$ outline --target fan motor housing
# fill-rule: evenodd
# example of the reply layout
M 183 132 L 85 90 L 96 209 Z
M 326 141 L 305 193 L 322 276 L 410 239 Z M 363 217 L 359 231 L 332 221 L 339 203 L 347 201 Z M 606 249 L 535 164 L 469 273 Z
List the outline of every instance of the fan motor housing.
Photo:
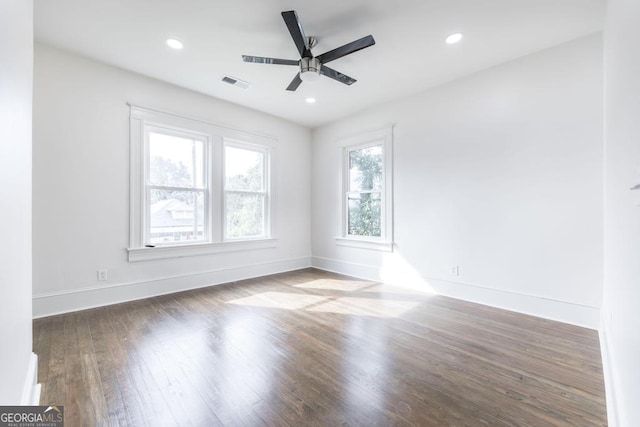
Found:
M 302 81 L 315 81 L 320 78 L 320 74 L 321 64 L 319 60 L 315 58 L 306 58 L 302 57 L 300 61 L 300 77 Z

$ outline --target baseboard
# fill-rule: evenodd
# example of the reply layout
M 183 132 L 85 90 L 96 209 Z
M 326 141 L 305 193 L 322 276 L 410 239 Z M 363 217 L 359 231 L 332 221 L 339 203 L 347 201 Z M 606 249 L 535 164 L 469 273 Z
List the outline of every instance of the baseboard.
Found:
M 24 406 L 31 405 L 39 405 L 41 387 L 37 382 L 37 376 L 38 358 L 35 353 L 31 353 L 26 377 L 20 404 Z
M 114 284 L 106 286 L 95 286 L 36 295 L 33 296 L 33 317 L 38 318 L 98 307 L 194 289 L 247 279 L 311 267 L 310 257 L 304 257 L 251 265 L 220 269 L 193 274 L 161 278 L 145 281 Z
M 615 389 L 615 375 L 614 375 L 610 343 L 608 337 L 607 328 L 608 324 L 603 317 L 599 331 L 599 336 L 603 369 L 604 382 L 605 386 L 608 427 L 617 427 L 620 425 L 618 415 L 618 410 Z
M 600 322 L 600 308 L 588 306 L 536 296 L 500 290 L 479 285 L 419 276 L 414 274 L 405 276 L 399 279 L 395 276 L 398 285 L 402 282 L 410 282 L 414 289 L 422 285 L 422 290 L 428 292 L 517 312 L 597 330 Z M 314 268 L 334 272 L 365 279 L 393 283 L 379 267 L 319 257 L 312 257 L 311 263 Z

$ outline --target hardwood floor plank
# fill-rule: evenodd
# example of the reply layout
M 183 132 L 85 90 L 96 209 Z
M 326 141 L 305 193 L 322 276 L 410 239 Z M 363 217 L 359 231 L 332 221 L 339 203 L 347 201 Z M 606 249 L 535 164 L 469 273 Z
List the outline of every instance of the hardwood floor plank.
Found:
M 50 383 L 50 387 L 44 388 L 44 397 L 53 405 L 60 404 L 65 400 L 66 392 L 65 369 L 63 332 L 64 330 L 64 316 L 56 316 L 50 320 L 51 338 L 48 342 L 48 359 L 42 362 L 45 364 L 45 371 Z M 42 374 L 39 371 L 39 376 Z
M 98 368 L 97 355 L 93 345 L 89 322 L 92 317 L 101 315 L 105 309 L 96 309 L 93 313 L 86 311 L 78 313 L 77 326 L 80 357 L 80 369 L 81 375 L 80 380 L 77 385 L 80 392 L 77 397 L 79 407 L 82 425 L 98 425 L 109 422 L 104 390 L 102 379 Z M 89 399 L 92 405 L 86 405 L 85 399 Z
M 117 413 L 121 425 L 143 425 L 146 418 L 140 409 L 145 407 L 144 400 L 140 397 L 145 397 L 147 393 L 141 394 L 137 393 L 132 384 L 126 352 L 122 350 L 121 344 L 121 340 L 112 324 L 113 319 L 112 316 L 102 316 L 98 318 L 101 338 L 93 334 L 94 347 L 104 346 L 103 353 L 109 358 L 109 362 L 101 364 L 100 371 L 102 377 L 109 377 L 117 384 L 118 402 L 123 407 Z
M 38 376 L 47 377 L 49 372 L 49 365 L 51 345 L 51 339 L 54 334 L 52 332 L 52 318 L 45 319 L 39 319 L 34 321 L 34 324 L 32 336 L 34 349 L 36 348 L 40 349 L 38 360 Z
M 39 356 L 39 380 L 43 385 L 41 403 L 64 404 L 67 425 L 143 426 L 148 425 L 238 426 L 427 426 L 606 425 L 606 408 L 598 339 L 595 331 L 466 302 L 314 270 L 307 269 L 47 318 L 34 320 L 34 350 Z

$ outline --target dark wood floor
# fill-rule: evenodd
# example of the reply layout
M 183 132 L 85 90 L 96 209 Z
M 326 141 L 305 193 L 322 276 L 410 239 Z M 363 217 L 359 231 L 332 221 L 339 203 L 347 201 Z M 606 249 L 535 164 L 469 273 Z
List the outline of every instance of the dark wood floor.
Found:
M 597 332 L 439 296 L 435 297 L 310 269 L 36 320 L 34 324 L 34 351 L 39 355 L 39 380 L 42 384 L 41 404 L 65 406 L 66 427 L 103 425 L 122 426 L 237 426 L 382 426 L 405 425 L 434 426 L 483 426 L 606 425 L 604 390 Z

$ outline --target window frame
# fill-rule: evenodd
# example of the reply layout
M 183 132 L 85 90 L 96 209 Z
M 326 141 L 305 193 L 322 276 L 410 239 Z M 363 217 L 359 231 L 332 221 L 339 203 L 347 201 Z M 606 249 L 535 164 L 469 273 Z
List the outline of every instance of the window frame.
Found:
M 142 238 L 142 244 L 146 247 L 151 244 L 150 239 L 151 230 L 150 229 L 150 194 L 152 189 L 162 189 L 178 191 L 182 191 L 199 192 L 203 194 L 203 205 L 204 209 L 203 220 L 203 239 L 190 242 L 176 242 L 172 244 L 167 244 L 155 245 L 155 247 L 177 246 L 211 242 L 211 199 L 211 167 L 210 154 L 211 148 L 210 139 L 208 135 L 196 132 L 149 123 L 143 124 L 144 144 L 144 154 L 143 161 L 144 163 L 142 184 L 144 188 L 142 196 L 143 197 Z M 151 160 L 149 134 L 154 132 L 160 134 L 167 135 L 187 139 L 191 139 L 199 141 L 203 143 L 203 188 L 191 187 L 177 187 L 154 184 L 150 183 L 150 174 L 151 170 L 150 161 Z
M 341 166 L 340 183 L 340 214 L 338 235 L 336 237 L 336 245 L 383 251 L 393 251 L 393 153 L 392 145 L 393 141 L 393 126 L 389 126 L 379 130 L 363 133 L 352 137 L 340 139 L 337 143 L 340 150 L 340 162 Z M 350 159 L 349 154 L 354 151 L 375 146 L 382 146 L 383 166 L 381 188 L 379 192 L 381 201 L 381 215 L 380 224 L 381 232 L 380 236 L 366 236 L 350 235 L 348 230 L 349 224 L 348 200 L 349 194 L 353 193 L 350 189 Z
M 384 145 L 383 141 L 375 141 L 363 144 L 345 147 L 344 153 L 345 157 L 344 161 L 345 167 L 345 187 L 343 203 L 345 207 L 344 212 L 344 228 L 343 233 L 345 237 L 363 240 L 379 241 L 385 236 L 384 205 L 384 200 L 383 196 L 385 183 L 384 164 Z M 368 236 L 352 234 L 349 233 L 349 204 L 350 196 L 356 194 L 375 194 L 379 194 L 381 202 L 380 223 L 380 236 Z M 362 190 L 356 191 L 351 188 L 351 153 L 365 149 L 380 146 L 382 150 L 383 164 L 382 179 L 380 190 Z
M 271 173 L 270 162 L 271 158 L 269 148 L 264 146 L 231 139 L 225 138 L 223 142 L 223 164 L 222 203 L 223 208 L 222 229 L 222 240 L 226 242 L 234 242 L 265 239 L 269 237 L 270 223 L 271 216 L 270 209 L 270 194 L 271 182 L 270 177 Z M 228 193 L 247 194 L 258 194 L 263 196 L 263 201 L 262 205 L 263 213 L 263 234 L 258 236 L 230 237 L 227 234 L 227 200 L 226 196 Z M 250 151 L 258 152 L 263 155 L 262 182 L 262 191 L 256 192 L 257 191 L 226 190 L 226 151 L 227 147 L 235 148 Z
M 159 110 L 128 104 L 130 108 L 130 163 L 129 167 L 130 179 L 130 216 L 129 245 L 127 249 L 128 261 L 132 262 L 220 253 L 271 248 L 276 247 L 277 239 L 274 235 L 273 198 L 271 183 L 271 164 L 274 160 L 277 142 L 273 137 L 223 126 L 196 118 L 186 117 Z M 209 190 L 205 202 L 207 212 L 204 217 L 205 231 L 205 241 L 184 242 L 150 247 L 146 246 L 150 203 L 147 186 L 150 169 L 148 130 L 156 128 L 181 137 L 198 135 L 201 140 L 206 140 L 204 151 L 206 173 L 204 177 Z M 268 195 L 265 201 L 265 232 L 263 236 L 234 239 L 224 239 L 225 218 L 224 195 L 224 148 L 227 140 L 247 147 L 264 150 L 268 164 L 264 172 L 267 176 L 265 182 Z

